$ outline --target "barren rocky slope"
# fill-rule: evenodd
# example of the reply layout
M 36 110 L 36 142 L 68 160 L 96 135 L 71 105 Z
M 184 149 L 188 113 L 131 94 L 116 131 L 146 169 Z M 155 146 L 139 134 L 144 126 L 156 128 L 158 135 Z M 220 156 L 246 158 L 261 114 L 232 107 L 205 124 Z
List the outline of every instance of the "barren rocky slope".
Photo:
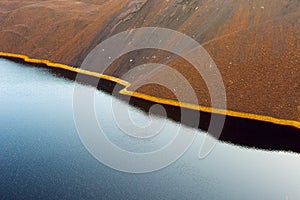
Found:
M 8 1 L 0 0 L 0 51 L 23 54 L 31 57 L 49 60 L 74 66 L 79 66 L 90 51 L 102 41 L 119 32 L 140 27 L 164 27 L 179 31 L 198 41 L 210 54 L 221 72 L 225 85 L 227 97 L 227 108 L 231 110 L 299 121 L 300 117 L 300 88 L 299 84 L 300 76 L 300 0 L 191 0 L 187 1 L 179 0 L 109 0 L 85 0 L 77 1 L 69 0 L 49 1 L 45 0 L 19 1 Z M 210 98 L 204 82 L 199 75 L 191 70 L 186 70 L 189 64 L 179 57 L 164 52 L 152 50 L 147 50 L 139 52 L 133 52 L 116 61 L 106 73 L 119 77 L 135 65 L 148 62 L 160 62 L 169 65 L 181 72 L 190 82 L 197 94 L 200 105 L 210 106 Z M 139 89 L 140 92 L 164 98 L 175 99 L 171 91 L 156 85 L 149 85 Z M 190 102 L 187 93 L 185 102 Z M 134 58 L 134 62 L 129 62 L 129 58 Z M 154 76 L 158 76 L 164 73 L 158 73 Z

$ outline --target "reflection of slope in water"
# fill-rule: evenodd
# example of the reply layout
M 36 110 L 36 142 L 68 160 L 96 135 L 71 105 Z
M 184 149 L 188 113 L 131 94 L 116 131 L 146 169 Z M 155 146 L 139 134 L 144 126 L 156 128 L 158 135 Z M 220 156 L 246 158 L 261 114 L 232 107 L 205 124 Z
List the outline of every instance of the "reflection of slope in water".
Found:
M 7 92 L 0 99 L 0 173 L 0 188 L 2 197 L 16 199 L 38 197 L 45 199 L 63 198 L 67 196 L 73 199 L 83 198 L 94 199 L 107 195 L 113 199 L 128 198 L 144 198 L 146 193 L 150 198 L 179 199 L 189 198 L 196 199 L 270 199 L 283 198 L 287 196 L 292 199 L 299 199 L 299 174 L 300 158 L 298 154 L 279 152 L 271 152 L 245 148 L 219 142 L 211 153 L 206 159 L 199 160 L 197 156 L 205 135 L 202 131 L 197 131 L 197 137 L 190 149 L 176 162 L 167 168 L 154 173 L 139 175 L 120 173 L 97 162 L 88 153 L 79 140 L 73 120 L 72 111 L 72 96 L 75 83 L 67 80 L 55 77 L 41 69 L 25 67 L 19 64 L 0 60 L 0 84 Z M 115 125 L 107 108 L 113 97 L 95 90 L 96 110 L 100 122 L 106 127 L 108 137 L 117 144 L 134 151 L 152 150 L 162 145 L 172 137 L 172 132 L 177 130 L 177 124 L 167 120 L 165 130 L 161 133 L 171 137 L 157 135 L 157 139 L 137 140 L 122 133 Z M 135 108 L 130 108 L 133 114 L 147 120 L 147 116 Z M 187 128 L 187 133 L 195 131 Z M 113 99 L 117 104 L 119 100 Z

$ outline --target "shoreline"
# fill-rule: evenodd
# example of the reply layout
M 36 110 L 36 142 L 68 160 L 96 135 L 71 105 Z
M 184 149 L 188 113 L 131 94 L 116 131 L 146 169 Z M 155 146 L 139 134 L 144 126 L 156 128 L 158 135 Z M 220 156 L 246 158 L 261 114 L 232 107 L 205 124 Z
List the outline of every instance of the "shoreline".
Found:
M 202 130 L 207 131 L 209 124 L 211 115 L 223 116 L 226 115 L 225 125 L 219 140 L 244 146 L 264 149 L 275 150 L 292 151 L 300 153 L 300 146 L 294 143 L 295 141 L 300 140 L 300 122 L 291 120 L 278 119 L 276 118 L 248 113 L 237 112 L 228 110 L 222 110 L 205 107 L 198 105 L 192 105 L 183 103 L 180 108 L 180 102 L 171 100 L 158 98 L 135 92 L 128 91 L 127 89 L 131 84 L 115 77 L 88 71 L 62 64 L 56 63 L 46 60 L 41 60 L 28 57 L 24 55 L 10 53 L 0 52 L 0 57 L 6 59 L 25 64 L 33 64 L 38 67 L 46 67 L 56 74 L 58 74 L 68 79 L 75 80 L 77 73 L 83 74 L 84 75 L 80 82 L 87 84 L 91 83 L 93 80 L 100 80 L 97 88 L 111 95 L 115 87 L 118 87 L 118 93 L 117 98 L 124 100 L 129 97 L 130 99 L 130 104 L 137 107 L 146 112 L 149 112 L 150 107 L 155 104 L 158 103 L 166 109 L 169 118 L 175 121 L 180 122 L 188 126 L 191 126 L 191 121 L 187 120 L 182 122 L 180 118 L 181 108 L 192 115 L 200 112 L 200 117 L 201 119 L 198 128 Z

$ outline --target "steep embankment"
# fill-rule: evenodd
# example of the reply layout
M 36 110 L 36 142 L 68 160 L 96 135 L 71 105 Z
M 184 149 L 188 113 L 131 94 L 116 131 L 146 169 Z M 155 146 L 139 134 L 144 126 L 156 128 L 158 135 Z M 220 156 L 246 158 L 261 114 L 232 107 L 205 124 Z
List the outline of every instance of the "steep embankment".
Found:
M 0 51 L 26 55 L 30 57 L 48 60 L 73 66 L 79 66 L 90 51 L 99 43 L 117 33 L 134 28 L 152 26 L 164 27 L 179 31 L 186 34 L 199 42 L 210 54 L 221 72 L 225 85 L 227 97 L 227 109 L 235 111 L 273 117 L 279 119 L 299 121 L 300 117 L 300 88 L 299 84 L 300 76 L 300 2 L 296 0 L 225 0 L 187 1 L 155 0 L 151 1 L 143 0 L 128 0 L 102 1 L 90 0 L 74 1 L 70 0 L 60 1 L 4 1 L 0 0 Z M 159 62 L 166 64 L 178 70 L 188 79 L 196 92 L 200 105 L 210 107 L 210 98 L 203 79 L 192 70 L 186 70 L 190 65 L 182 59 L 165 52 L 150 50 L 145 50 L 138 52 L 132 52 L 118 60 L 106 71 L 110 75 L 119 77 L 134 66 L 142 63 Z M 156 85 L 149 85 L 138 89 L 138 92 L 167 99 L 176 99 L 171 91 Z M 165 76 L 164 72 L 159 71 L 153 76 Z M 186 96 L 185 102 L 189 102 L 188 93 Z M 129 58 L 134 58 L 134 62 L 129 62 Z M 179 91 L 184 94 L 185 90 Z

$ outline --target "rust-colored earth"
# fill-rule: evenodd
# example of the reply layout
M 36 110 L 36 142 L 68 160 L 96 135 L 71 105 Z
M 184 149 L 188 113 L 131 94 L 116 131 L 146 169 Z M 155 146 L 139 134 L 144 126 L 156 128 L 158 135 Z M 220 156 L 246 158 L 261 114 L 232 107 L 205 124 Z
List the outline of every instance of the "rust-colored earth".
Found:
M 300 120 L 300 0 L 191 0 L 187 1 L 157 0 L 84 0 L 78 1 L 68 0 L 46 1 L 48 0 L 8 1 L 0 0 L 0 51 L 26 55 L 30 57 L 48 60 L 78 67 L 93 48 L 106 39 L 117 33 L 139 27 L 163 27 L 179 31 L 198 41 L 209 53 L 215 62 L 223 78 L 226 90 L 227 100 L 227 109 L 242 112 L 270 116 L 281 119 Z M 200 105 L 210 106 L 210 98 L 205 83 L 186 61 L 179 57 L 162 51 L 152 50 L 145 50 L 129 53 L 113 63 L 106 73 L 120 78 L 127 71 L 136 65 L 149 62 L 166 64 L 176 69 L 185 76 L 195 90 Z M 154 84 L 141 87 L 138 91 L 150 95 L 165 98 L 176 99 L 172 91 Z M 180 89 L 180 82 L 176 89 L 186 97 L 185 101 L 190 102 L 189 94 L 185 94 L 186 90 Z M 166 78 L 166 74 L 158 72 L 151 76 Z M 176 77 L 169 76 L 167 80 L 176 82 Z M 134 62 L 130 58 L 134 58 Z

